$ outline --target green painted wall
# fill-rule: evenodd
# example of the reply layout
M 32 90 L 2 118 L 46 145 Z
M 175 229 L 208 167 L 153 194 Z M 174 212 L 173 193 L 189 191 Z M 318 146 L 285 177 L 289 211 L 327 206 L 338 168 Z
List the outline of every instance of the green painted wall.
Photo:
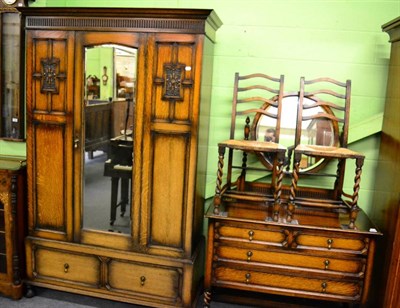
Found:
M 113 97 L 113 89 L 114 79 L 113 81 L 114 64 L 113 62 L 114 52 L 113 48 L 109 47 L 99 47 L 97 48 L 91 48 L 87 50 L 85 63 L 86 67 L 86 77 L 90 75 L 95 76 L 100 79 L 100 97 L 97 99 L 103 100 L 107 100 L 111 97 Z M 107 84 L 103 86 L 102 77 L 104 73 L 103 68 L 104 66 L 107 67 L 107 73 L 106 71 L 108 77 Z
M 298 91 L 300 76 L 309 78 L 328 76 L 339 80 L 352 79 L 352 100 L 350 138 L 354 143 L 350 146 L 367 154 L 367 159 L 361 184 L 360 205 L 368 210 L 370 206 L 370 195 L 374 185 L 375 168 L 379 145 L 379 134 L 385 97 L 390 46 L 387 35 L 381 31 L 381 25 L 400 15 L 400 0 L 372 0 L 368 1 L 356 0 L 217 0 L 160 0 L 156 1 L 118 0 L 36 0 L 31 7 L 56 6 L 85 6 L 144 7 L 203 8 L 213 8 L 224 23 L 217 33 L 217 42 L 215 48 L 211 118 L 208 158 L 208 184 L 207 189 L 209 196 L 213 195 L 217 162 L 217 141 L 228 138 L 233 78 L 236 71 L 244 74 L 260 72 L 276 76 L 284 73 L 286 78 L 285 91 Z M 10 143 L 0 142 L 0 152 L 21 152 L 21 149 Z
M 0 155 L 7 155 L 26 156 L 26 146 L 24 142 L 9 142 L 1 140 L 0 141 Z

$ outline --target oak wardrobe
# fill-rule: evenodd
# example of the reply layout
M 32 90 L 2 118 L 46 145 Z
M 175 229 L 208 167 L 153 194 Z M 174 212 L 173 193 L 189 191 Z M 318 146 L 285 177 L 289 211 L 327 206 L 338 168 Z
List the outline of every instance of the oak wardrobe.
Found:
M 222 23 L 213 10 L 106 8 L 21 8 L 25 42 L 27 123 L 28 231 L 26 246 L 28 284 L 132 303 L 151 306 L 192 306 L 201 280 L 205 246 L 202 231 L 207 142 L 215 33 Z M 93 75 L 100 84 L 99 94 L 95 96 L 89 91 Z M 90 156 L 84 147 L 89 141 L 99 141 Z M 89 123 L 87 115 L 89 108 L 96 120 Z

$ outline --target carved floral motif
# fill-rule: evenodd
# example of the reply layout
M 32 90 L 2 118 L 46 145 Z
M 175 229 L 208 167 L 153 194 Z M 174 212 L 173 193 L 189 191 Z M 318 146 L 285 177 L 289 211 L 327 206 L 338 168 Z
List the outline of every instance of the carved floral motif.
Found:
M 185 64 L 179 63 L 166 63 L 163 67 L 163 77 L 155 77 L 154 82 L 155 84 L 163 86 L 163 94 L 162 99 L 168 101 L 172 102 L 179 101 L 183 101 L 183 88 L 192 86 L 194 80 L 186 78 L 185 71 L 189 69 Z
M 184 75 L 184 69 L 185 65 L 180 63 L 174 64 L 170 63 L 164 65 L 165 83 L 164 88 L 164 92 L 163 99 L 170 99 L 181 100 L 183 99 L 182 94 L 182 83 Z
M 59 89 L 58 88 L 58 84 L 57 79 L 66 79 L 66 74 L 58 71 L 61 69 L 59 68 L 60 64 L 60 59 L 56 58 L 42 58 L 41 61 L 41 73 L 34 73 L 33 76 L 36 79 L 41 79 L 41 93 L 49 92 L 57 94 Z

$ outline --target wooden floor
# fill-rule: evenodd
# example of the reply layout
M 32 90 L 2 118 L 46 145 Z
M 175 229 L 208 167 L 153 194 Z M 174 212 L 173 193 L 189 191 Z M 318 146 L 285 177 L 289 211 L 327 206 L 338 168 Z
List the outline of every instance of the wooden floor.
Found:
M 32 298 L 23 298 L 17 301 L 0 296 L 0 307 L 9 308 L 60 308 L 88 308 L 92 307 L 101 308 L 127 308 L 144 307 L 142 306 L 134 305 L 102 299 L 42 288 L 35 287 L 36 296 Z M 349 307 L 345 304 L 321 301 L 316 301 L 286 297 L 262 295 L 252 293 L 235 291 L 230 293 L 228 290 L 217 289 L 215 292 L 215 301 L 211 301 L 211 308 L 246 308 L 253 307 L 276 308 L 326 308 Z M 203 307 L 203 298 L 200 296 L 197 303 L 196 308 Z

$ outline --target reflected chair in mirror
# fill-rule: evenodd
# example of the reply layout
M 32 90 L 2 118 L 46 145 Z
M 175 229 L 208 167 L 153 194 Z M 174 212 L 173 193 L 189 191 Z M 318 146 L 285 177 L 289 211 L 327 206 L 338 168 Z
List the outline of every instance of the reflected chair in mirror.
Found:
M 348 149 L 348 134 L 351 88 L 351 81 L 341 82 L 328 78 L 321 78 L 310 80 L 301 77 L 300 86 L 295 143 L 292 180 L 286 218 L 288 222 L 292 222 L 294 211 L 298 211 L 301 207 L 318 209 L 323 212 L 349 213 L 349 228 L 353 229 L 358 213 L 358 201 L 362 168 L 364 161 L 364 155 Z M 353 190 L 352 194 L 347 194 L 343 190 L 346 160 L 351 159 L 355 161 L 355 172 Z M 312 137 L 304 132 L 311 126 L 318 127 L 318 122 L 326 123 L 320 126 L 324 127 L 329 120 L 333 128 L 334 135 L 324 139 L 324 129 L 316 129 Z M 329 160 L 329 165 L 334 171 L 329 174 L 329 166 L 317 172 L 313 170 L 307 170 L 308 163 L 311 159 L 313 165 L 324 160 Z M 306 185 L 299 186 L 299 179 L 306 181 L 314 176 L 320 176 L 319 180 L 311 182 L 312 187 L 305 188 Z M 321 108 L 318 113 L 308 112 L 316 108 Z M 318 184 L 325 181 L 324 187 L 314 187 Z M 310 142 L 311 138 L 316 138 L 318 142 Z M 323 173 L 327 168 L 328 172 Z M 331 181 L 326 181 L 330 177 Z
M 110 225 L 113 225 L 116 219 L 116 211 L 118 206 L 121 206 L 121 217 L 123 217 L 125 213 L 127 204 L 130 204 L 131 196 L 130 187 L 132 176 L 133 154 L 133 143 L 132 132 L 127 129 L 130 116 L 130 106 L 134 100 L 130 97 L 126 99 L 126 110 L 125 115 L 124 128 L 122 131 L 122 135 L 110 139 L 110 154 L 108 159 L 104 165 L 104 176 L 108 176 L 111 177 L 112 186 L 111 191 L 110 223 Z M 118 203 L 118 188 L 120 178 L 121 180 L 121 201 Z
M 240 76 L 237 72 L 235 75 L 230 134 L 230 139 L 218 143 L 219 156 L 216 188 L 214 200 L 214 213 L 219 215 L 222 202 L 255 202 L 268 210 L 272 207 L 272 220 L 278 221 L 281 202 L 281 189 L 283 174 L 283 164 L 286 148 L 279 144 L 282 99 L 284 86 L 284 75 L 277 78 L 258 73 Z M 268 179 L 265 188 L 259 190 L 249 189 L 248 182 L 249 173 L 252 173 L 252 178 L 263 177 Z M 271 118 L 271 124 L 260 132 L 257 123 L 261 115 Z M 268 156 L 272 164 L 268 167 L 260 163 L 260 155 Z M 226 168 L 226 176 L 223 180 L 224 158 L 226 150 L 228 148 L 228 162 Z
M 120 216 L 123 217 L 126 211 L 126 206 L 130 203 L 131 197 L 130 188 L 129 188 L 132 177 L 132 163 L 133 143 L 131 137 L 123 136 L 118 136 L 110 140 L 111 143 L 109 159 L 104 163 L 104 176 L 111 177 L 111 195 L 110 218 L 110 225 L 114 225 L 116 218 L 116 211 L 119 206 L 121 207 L 121 212 Z M 118 193 L 119 181 L 121 178 L 120 202 L 118 202 Z

